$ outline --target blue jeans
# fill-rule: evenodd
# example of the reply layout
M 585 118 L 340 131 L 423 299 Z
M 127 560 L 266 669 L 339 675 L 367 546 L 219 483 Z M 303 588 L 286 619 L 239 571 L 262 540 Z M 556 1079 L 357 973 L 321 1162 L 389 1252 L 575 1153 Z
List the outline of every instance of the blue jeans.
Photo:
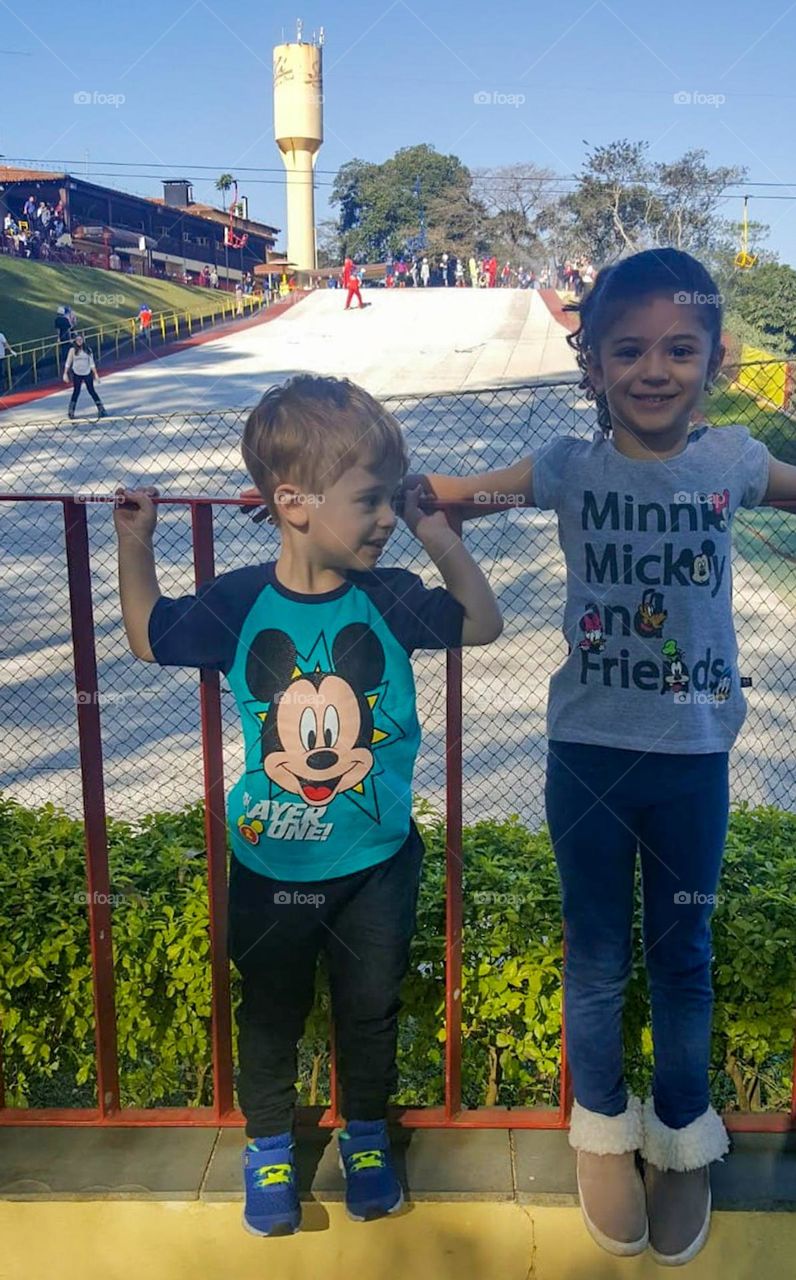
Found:
M 585 1108 L 611 1117 L 624 1112 L 628 1101 L 623 1069 L 622 1006 L 630 971 L 635 859 L 640 849 L 643 892 L 644 951 L 650 991 L 655 1059 L 653 1093 L 656 1115 L 669 1128 L 680 1129 L 707 1111 L 712 1004 L 710 919 L 714 906 L 728 823 L 729 797 L 727 753 L 682 756 L 550 741 L 546 785 L 547 818 L 562 888 L 566 948 L 564 991 L 567 1049 L 576 1100 Z

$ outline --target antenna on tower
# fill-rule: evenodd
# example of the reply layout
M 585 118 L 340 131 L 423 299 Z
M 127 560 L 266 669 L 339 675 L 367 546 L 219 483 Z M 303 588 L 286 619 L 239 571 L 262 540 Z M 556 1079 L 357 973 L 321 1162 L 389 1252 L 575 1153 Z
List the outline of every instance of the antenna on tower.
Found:
M 323 27 L 321 27 L 319 33 L 319 37 L 318 41 L 319 47 L 323 47 L 325 39 L 325 32 Z
M 301 18 L 297 18 L 297 43 L 300 44 L 302 43 L 302 30 L 303 24 Z

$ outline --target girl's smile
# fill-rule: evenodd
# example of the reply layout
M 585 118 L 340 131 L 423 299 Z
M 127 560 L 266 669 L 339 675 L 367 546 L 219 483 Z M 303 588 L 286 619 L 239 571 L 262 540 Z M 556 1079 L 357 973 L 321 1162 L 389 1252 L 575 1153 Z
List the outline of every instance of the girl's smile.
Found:
M 643 457 L 652 450 L 660 456 L 680 449 L 708 379 L 715 374 L 722 354 L 713 350 L 711 339 L 697 306 L 674 301 L 676 296 L 663 293 L 640 299 L 621 312 L 599 340 L 599 348 L 590 365 L 594 390 L 606 396 L 617 447 L 621 452 Z

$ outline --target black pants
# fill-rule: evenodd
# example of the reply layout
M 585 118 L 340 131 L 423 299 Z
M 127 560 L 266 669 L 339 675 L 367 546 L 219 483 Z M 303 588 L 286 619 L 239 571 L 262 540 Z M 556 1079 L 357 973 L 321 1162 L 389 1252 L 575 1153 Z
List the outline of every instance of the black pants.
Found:
M 87 391 L 98 407 L 101 407 L 101 400 L 94 387 L 94 378 L 92 373 L 85 375 L 81 375 L 72 373 L 73 385 L 73 390 L 69 406 L 70 411 L 74 410 L 83 384 L 85 384 Z
M 237 1010 L 239 1071 L 238 1096 L 249 1138 L 270 1136 L 290 1130 L 296 1101 L 297 1046 L 314 999 L 316 964 L 321 948 L 327 956 L 343 1116 L 349 1119 L 369 1120 L 384 1118 L 388 1098 L 397 1085 L 396 1049 L 400 986 L 407 969 L 410 943 L 415 929 L 417 900 L 424 845 L 413 821 L 406 841 L 391 859 L 346 876 L 309 882 L 278 881 L 253 872 L 232 855 L 229 903 L 229 954 L 242 978 L 242 999 Z

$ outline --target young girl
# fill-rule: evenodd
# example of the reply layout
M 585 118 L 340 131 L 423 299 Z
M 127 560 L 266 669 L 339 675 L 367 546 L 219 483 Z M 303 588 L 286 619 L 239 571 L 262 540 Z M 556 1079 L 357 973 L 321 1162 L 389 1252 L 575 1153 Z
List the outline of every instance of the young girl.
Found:
M 98 418 L 107 416 L 106 411 L 94 386 L 95 377 L 99 382 L 93 352 L 85 345 L 83 333 L 77 333 L 71 346 L 64 366 L 63 381 L 68 384 L 70 372 L 73 380 L 73 389 L 68 408 L 68 417 L 74 419 L 76 405 L 83 383 L 96 405 Z
M 569 1139 L 576 1152 L 580 1203 L 587 1228 L 600 1246 L 619 1256 L 640 1253 L 649 1245 L 657 1263 L 679 1266 L 698 1254 L 708 1235 L 711 1203 L 708 1165 L 728 1152 L 728 1136 L 709 1100 L 708 1077 L 712 1006 L 710 926 L 728 822 L 728 755 L 745 717 L 731 607 L 731 523 L 737 508 L 796 499 L 796 468 L 777 460 L 742 426 L 689 428 L 703 390 L 709 390 L 723 359 L 721 302 L 716 284 L 702 265 L 687 253 L 664 249 L 639 253 L 599 272 L 592 291 L 578 307 L 580 328 L 570 336 L 588 397 L 596 399 L 599 429 L 591 440 L 561 436 L 507 469 L 463 478 L 438 475 L 406 478 L 443 501 L 468 501 L 477 492 L 522 495 L 529 504 L 556 511 L 568 575 L 564 627 L 569 653 L 551 680 L 548 713 L 547 817 L 561 881 L 566 942 L 565 995 L 567 1046 L 575 1097 Z M 637 849 L 642 866 L 645 955 L 651 998 L 655 1060 L 652 1097 L 643 1104 L 627 1092 L 622 1063 L 622 999 L 630 971 L 634 873 Z M 480 513 L 476 506 L 461 508 L 466 519 Z

